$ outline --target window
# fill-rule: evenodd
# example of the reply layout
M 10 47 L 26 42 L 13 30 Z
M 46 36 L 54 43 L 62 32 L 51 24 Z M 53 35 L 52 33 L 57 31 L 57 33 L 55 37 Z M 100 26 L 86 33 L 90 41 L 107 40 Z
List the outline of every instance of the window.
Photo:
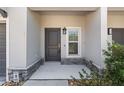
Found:
M 69 41 L 69 54 L 78 54 L 78 43 L 70 43 Z
M 80 38 L 79 34 L 80 36 L 79 32 L 80 34 L 80 29 L 78 28 L 68 28 L 67 31 L 67 40 L 68 38 L 67 43 L 68 53 L 68 57 L 69 56 L 79 55 L 80 48 L 79 50 L 80 46 L 79 44 L 80 40 Z

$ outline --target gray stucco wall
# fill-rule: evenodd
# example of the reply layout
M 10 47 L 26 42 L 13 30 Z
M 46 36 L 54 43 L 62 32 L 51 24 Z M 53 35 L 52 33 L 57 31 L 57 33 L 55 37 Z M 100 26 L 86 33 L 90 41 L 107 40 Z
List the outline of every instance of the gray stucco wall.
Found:
M 10 44 L 9 51 L 10 49 L 9 54 L 9 66 L 8 68 L 9 80 L 13 80 L 16 75 L 15 76 L 15 71 L 18 76 L 19 74 L 19 79 L 24 79 L 24 80 L 28 79 L 31 75 L 41 64 L 42 60 L 41 61 L 40 50 L 40 21 L 39 14 L 35 12 L 33 12 L 29 9 L 25 7 L 14 7 L 12 8 L 8 8 L 9 22 L 9 36 L 10 40 L 9 42 Z
M 9 25 L 9 68 L 13 68 L 11 69 L 18 68 L 26 68 L 26 40 L 27 24 L 27 10 L 24 6 L 23 8 L 15 7 L 16 8 L 10 7 L 12 8 L 8 8 Z
M 26 60 L 27 58 L 26 63 L 26 67 L 27 67 L 37 62 L 41 59 L 40 50 L 40 39 L 41 41 L 40 37 L 41 39 L 40 34 L 41 27 L 40 24 L 40 14 L 36 12 L 31 11 L 28 7 L 27 9 L 27 31 L 26 35 L 27 33 L 26 37 L 27 41 L 26 39 L 26 53 L 27 57 Z

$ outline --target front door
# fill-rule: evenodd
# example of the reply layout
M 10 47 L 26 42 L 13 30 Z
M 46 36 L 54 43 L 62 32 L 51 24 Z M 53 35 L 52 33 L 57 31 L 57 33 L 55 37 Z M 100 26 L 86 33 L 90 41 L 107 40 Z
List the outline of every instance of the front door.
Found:
M 0 76 L 6 75 L 6 24 L 4 23 L 0 23 Z
M 112 40 L 120 44 L 123 44 L 124 46 L 124 28 L 113 28 L 112 31 Z
M 61 57 L 60 52 L 61 54 L 60 49 L 60 45 L 61 47 L 60 42 L 60 33 L 61 29 L 59 28 L 45 28 L 45 60 L 48 61 L 60 61 L 61 59 Z

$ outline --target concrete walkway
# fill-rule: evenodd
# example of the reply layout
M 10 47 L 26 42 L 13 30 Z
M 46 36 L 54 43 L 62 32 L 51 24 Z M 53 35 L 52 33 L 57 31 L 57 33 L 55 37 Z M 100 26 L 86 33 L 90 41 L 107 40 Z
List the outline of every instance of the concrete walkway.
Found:
M 90 73 L 90 71 L 86 66 L 82 65 L 61 65 L 60 62 L 45 62 L 45 64 L 40 66 L 40 68 L 31 76 L 29 80 L 25 82 L 24 86 L 67 86 L 68 84 L 68 79 L 72 79 L 71 76 L 75 77 L 76 79 L 80 79 L 78 71 L 79 72 L 81 72 L 82 68 L 83 69 L 88 73 Z
M 29 80 L 25 82 L 23 86 L 68 86 L 68 80 Z

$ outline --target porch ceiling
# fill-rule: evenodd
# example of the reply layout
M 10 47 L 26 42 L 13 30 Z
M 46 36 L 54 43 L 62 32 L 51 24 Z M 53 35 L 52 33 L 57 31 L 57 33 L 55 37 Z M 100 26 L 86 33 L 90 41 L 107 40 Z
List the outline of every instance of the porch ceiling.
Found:
M 31 10 L 36 11 L 94 11 L 99 7 L 30 7 Z
M 89 13 L 91 11 L 41 11 L 40 14 L 42 15 L 46 14 L 44 15 L 85 15 Z
M 98 7 L 29 7 L 31 10 L 36 11 L 96 11 Z M 108 11 L 124 11 L 124 7 L 108 7 Z

